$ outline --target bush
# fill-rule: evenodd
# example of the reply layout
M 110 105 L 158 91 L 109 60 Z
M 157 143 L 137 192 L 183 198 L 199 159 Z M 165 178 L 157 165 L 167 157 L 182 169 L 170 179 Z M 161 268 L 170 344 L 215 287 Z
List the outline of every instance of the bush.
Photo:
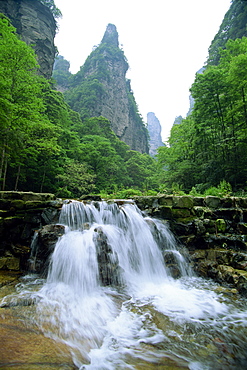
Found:
M 211 187 L 204 192 L 204 196 L 211 195 L 213 196 L 224 197 L 230 196 L 232 193 L 232 189 L 231 184 L 224 180 L 220 182 L 220 184 L 216 187 Z

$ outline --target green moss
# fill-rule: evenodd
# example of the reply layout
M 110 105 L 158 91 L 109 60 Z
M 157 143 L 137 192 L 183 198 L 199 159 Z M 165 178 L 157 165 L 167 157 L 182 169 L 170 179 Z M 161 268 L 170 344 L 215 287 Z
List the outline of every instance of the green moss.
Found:
M 180 196 L 176 197 L 173 197 L 173 203 L 174 207 L 179 208 L 186 208 L 191 209 L 193 206 L 193 198 L 189 196 Z
M 17 199 L 16 200 L 12 200 L 10 206 L 10 207 L 14 207 L 16 209 L 21 210 L 19 209 L 24 209 L 25 207 L 25 202 L 23 200 Z
M 225 220 L 223 219 L 217 219 L 215 222 L 215 224 L 217 232 L 224 233 L 226 230 L 226 225 L 227 227 Z
M 172 215 L 175 219 L 179 219 L 183 218 L 181 219 L 186 219 L 191 216 L 190 210 L 186 208 L 175 208 L 173 209 L 172 210 Z

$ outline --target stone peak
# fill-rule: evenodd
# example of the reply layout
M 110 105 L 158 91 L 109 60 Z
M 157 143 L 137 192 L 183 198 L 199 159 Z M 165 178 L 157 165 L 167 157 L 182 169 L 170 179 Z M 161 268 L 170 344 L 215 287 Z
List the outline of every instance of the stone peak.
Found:
M 108 24 L 102 40 L 101 43 L 105 43 L 110 44 L 116 47 L 119 47 L 118 34 L 117 30 L 115 25 L 111 24 Z

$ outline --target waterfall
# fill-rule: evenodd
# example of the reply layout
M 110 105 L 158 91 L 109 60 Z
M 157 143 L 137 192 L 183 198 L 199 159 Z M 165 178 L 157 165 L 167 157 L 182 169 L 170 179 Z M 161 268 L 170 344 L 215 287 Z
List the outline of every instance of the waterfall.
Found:
M 52 257 L 52 263 L 47 281 L 62 281 L 70 285 L 74 288 L 80 286 L 83 294 L 97 288 L 99 283 L 99 271 L 103 268 L 109 269 L 111 264 L 115 264 L 115 269 L 111 274 L 117 274 L 114 279 L 120 282 L 130 290 L 138 284 L 148 282 L 159 282 L 170 279 L 171 273 L 169 269 L 164 263 L 164 254 L 169 251 L 173 256 L 181 275 L 185 276 L 190 270 L 184 258 L 176 248 L 175 241 L 166 225 L 157 220 L 153 220 L 143 216 L 139 209 L 133 204 L 124 204 L 119 206 L 115 203 L 100 202 L 95 204 L 85 204 L 75 201 L 63 206 L 59 222 L 69 226 L 69 232 L 59 241 Z
M 195 276 L 188 263 L 187 258 L 171 233 L 165 222 L 145 216 L 132 201 L 117 203 L 98 202 L 85 204 L 76 200 L 63 205 L 59 222 L 66 226 L 66 232 L 58 241 L 51 257 L 48 275 L 42 287 L 36 292 L 31 292 L 32 299 L 36 301 L 36 312 L 35 321 L 46 336 L 65 343 L 70 349 L 74 364 L 78 369 L 107 370 L 153 368 L 157 366 L 164 368 L 185 368 L 193 370 L 228 369 L 244 368 L 246 364 L 247 311 L 245 301 L 229 300 L 229 294 L 217 293 L 218 287 L 211 282 Z

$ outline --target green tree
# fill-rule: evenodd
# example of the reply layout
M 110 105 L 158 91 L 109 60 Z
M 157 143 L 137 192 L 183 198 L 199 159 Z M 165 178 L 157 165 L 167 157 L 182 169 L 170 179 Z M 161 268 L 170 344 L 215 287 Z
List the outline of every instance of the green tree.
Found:
M 246 103 L 247 85 L 247 38 L 229 40 L 226 44 L 225 49 L 220 49 L 220 59 L 217 66 L 208 66 L 202 74 L 198 74 L 192 86 L 191 90 L 195 103 L 191 115 L 180 124 L 173 127 L 169 141 L 169 147 L 159 149 L 158 164 L 165 167 L 164 180 L 170 185 L 175 182 L 179 185 L 183 185 L 185 190 L 203 184 L 204 188 L 218 185 L 223 180 L 229 182 L 234 189 L 244 188 L 247 178 L 247 172 L 245 164 L 247 159 L 247 107 Z
M 81 155 L 80 160 L 88 164 L 93 171 L 96 176 L 95 183 L 97 191 L 105 190 L 106 191 L 112 191 L 115 186 L 120 187 L 125 186 L 127 181 L 128 181 L 128 177 L 123 159 L 118 155 L 116 151 L 112 146 L 110 141 L 106 138 L 102 137 L 98 135 L 86 135 L 82 137 L 80 149 L 81 149 Z
M 0 176 L 2 183 L 2 189 L 4 189 L 7 179 L 7 170 L 9 165 L 16 170 L 18 180 L 20 172 L 20 168 L 25 164 L 25 160 L 30 152 L 30 147 L 36 147 L 36 150 L 49 146 L 56 151 L 56 147 L 54 129 L 47 118 L 44 114 L 45 109 L 42 98 L 42 88 L 47 82 L 41 77 L 37 76 L 37 62 L 33 49 L 18 39 L 14 28 L 6 17 L 2 15 L 0 17 L 0 115 L 1 119 L 0 142 L 1 157 L 0 170 Z M 52 140 L 48 145 L 48 138 Z M 15 187 L 17 187 L 17 180 Z
M 70 159 L 65 162 L 62 172 L 57 176 L 59 183 L 59 187 L 57 191 L 57 196 L 68 197 L 66 196 L 75 197 L 80 197 L 81 195 L 90 193 L 95 187 L 94 183 L 95 175 L 91 173 L 91 172 L 87 164 L 79 162 L 75 160 Z
M 128 186 L 136 188 L 144 191 L 152 189 L 157 189 L 158 186 L 156 177 L 157 169 L 157 164 L 155 159 L 150 156 L 146 154 L 142 154 L 136 151 L 130 150 L 127 152 L 126 165 L 127 171 L 130 179 L 129 180 Z

